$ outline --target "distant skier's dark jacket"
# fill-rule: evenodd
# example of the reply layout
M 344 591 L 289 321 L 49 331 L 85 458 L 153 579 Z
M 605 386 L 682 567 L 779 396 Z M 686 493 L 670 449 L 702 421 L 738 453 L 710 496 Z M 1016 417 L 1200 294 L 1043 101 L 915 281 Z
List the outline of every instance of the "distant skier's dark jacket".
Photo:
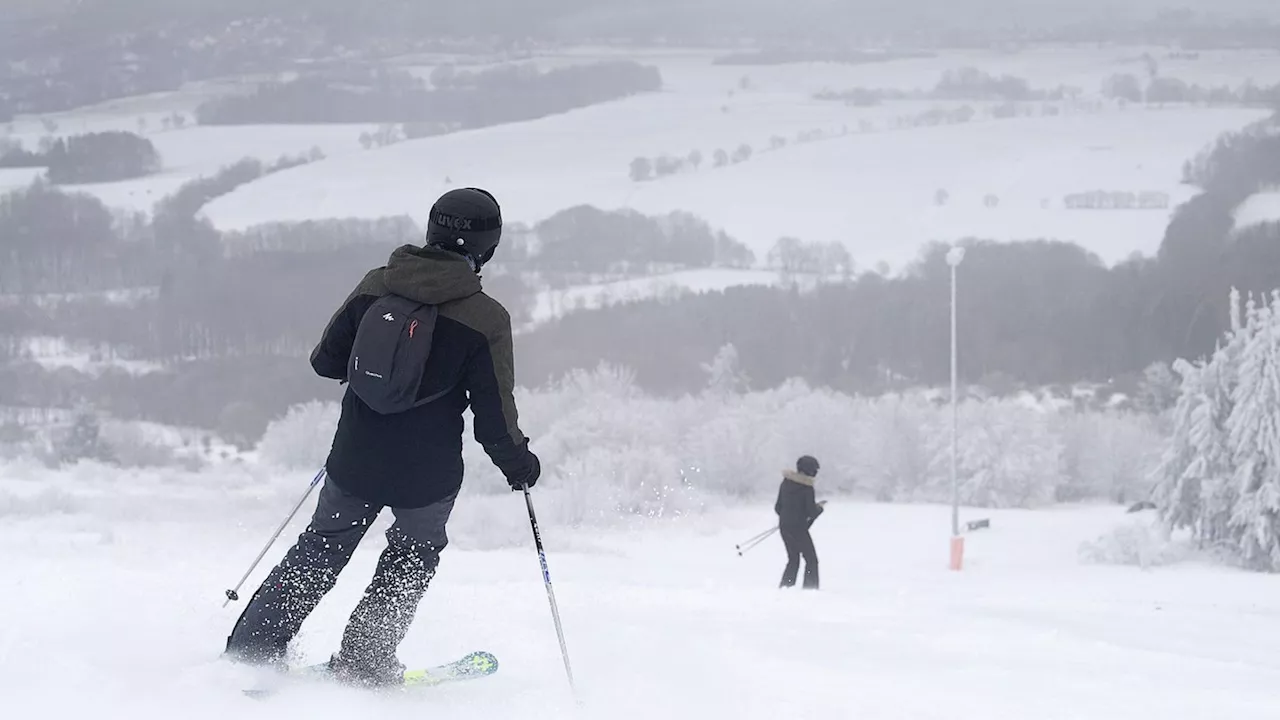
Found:
M 438 306 L 439 315 L 419 397 L 427 397 L 453 385 L 453 389 L 438 400 L 399 414 L 382 415 L 371 409 L 348 388 L 342 402 L 342 412 L 326 466 L 330 478 L 344 490 L 367 501 L 393 507 L 423 507 L 448 497 L 460 488 L 464 472 L 462 456 L 463 413 L 470 404 L 474 414 L 474 437 L 507 478 L 525 478 L 535 461 L 519 428 L 514 394 L 514 372 L 510 316 L 500 304 L 482 292 L 480 279 L 463 256 L 438 249 L 407 245 L 394 250 L 386 266 L 370 271 L 331 319 L 310 359 L 314 370 L 323 377 L 346 381 L 348 361 L 359 323 L 372 303 L 388 292 Z
M 785 471 L 779 490 L 775 508 L 781 529 L 807 529 L 818 516 L 823 512 L 823 508 L 816 503 L 816 499 L 813 478 L 795 471 Z

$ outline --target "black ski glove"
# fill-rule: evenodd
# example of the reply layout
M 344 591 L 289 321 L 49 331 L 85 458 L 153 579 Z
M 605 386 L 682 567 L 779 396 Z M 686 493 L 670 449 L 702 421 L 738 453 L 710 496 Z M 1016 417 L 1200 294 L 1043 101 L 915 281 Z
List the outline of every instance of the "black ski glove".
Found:
M 823 501 L 816 504 L 813 513 L 808 522 L 810 528 L 812 525 L 824 511 L 825 501 Z
M 537 456 L 530 450 L 526 450 L 527 465 L 521 472 L 508 475 L 506 479 L 513 491 L 521 491 L 526 487 L 533 488 L 540 476 L 540 462 Z

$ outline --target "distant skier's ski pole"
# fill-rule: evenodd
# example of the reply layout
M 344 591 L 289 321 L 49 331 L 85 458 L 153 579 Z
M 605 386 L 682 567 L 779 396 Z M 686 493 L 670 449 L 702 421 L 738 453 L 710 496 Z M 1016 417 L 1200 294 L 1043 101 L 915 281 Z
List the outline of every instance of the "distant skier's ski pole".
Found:
M 735 548 L 740 556 L 751 549 L 760 544 L 774 533 L 778 531 L 778 525 L 757 535 L 750 538 L 735 546 Z
M 766 540 L 771 537 L 773 533 L 770 533 L 740 548 L 738 552 L 739 556 L 743 556 L 747 552 L 762 544 Z
M 261 561 L 272 545 L 305 502 L 314 488 L 326 477 L 326 471 L 323 467 L 313 479 L 303 495 L 286 518 L 280 525 L 249 568 L 233 589 L 225 590 L 227 599 L 223 604 L 224 609 L 230 602 L 239 600 L 238 592 L 249 576 Z
M 545 587 L 549 601 L 562 656 L 571 692 L 576 697 L 576 689 L 560 617 L 550 577 L 545 553 L 528 486 L 526 484 L 523 489 L 530 521 L 541 566 Z

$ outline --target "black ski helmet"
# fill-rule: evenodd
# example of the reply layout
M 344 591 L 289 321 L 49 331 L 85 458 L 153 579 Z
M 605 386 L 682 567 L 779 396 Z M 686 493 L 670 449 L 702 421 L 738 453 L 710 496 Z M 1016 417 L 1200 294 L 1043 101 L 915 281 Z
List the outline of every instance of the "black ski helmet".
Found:
M 471 258 L 477 270 L 493 256 L 501 238 L 502 220 L 500 207 L 492 194 L 480 188 L 461 188 L 448 191 L 435 202 L 431 209 L 427 227 L 426 244 L 457 252 Z
M 804 475 L 811 477 L 816 477 L 820 467 L 818 461 L 812 456 L 806 455 L 799 458 L 796 465 L 797 471 Z

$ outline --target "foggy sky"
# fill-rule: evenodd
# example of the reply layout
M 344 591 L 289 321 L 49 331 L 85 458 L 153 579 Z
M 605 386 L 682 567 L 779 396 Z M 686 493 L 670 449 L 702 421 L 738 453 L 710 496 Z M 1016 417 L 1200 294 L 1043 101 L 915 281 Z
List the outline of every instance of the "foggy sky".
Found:
M 735 27 L 741 24 L 775 23 L 791 31 L 811 27 L 815 35 L 830 35 L 832 31 L 865 32 L 868 28 L 931 29 L 937 26 L 1015 26 L 1042 27 L 1083 21 L 1145 19 L 1167 11 L 1189 10 L 1205 16 L 1222 18 L 1257 16 L 1280 18 L 1280 3 L 1268 0 L 649 0 L 643 3 L 626 0 L 367 0 L 355 4 L 347 0 L 0 0 L 0 27 L 30 15 L 57 17 L 74 7 L 77 16 L 137 21 L 143 18 L 162 21 L 201 15 L 238 16 L 259 12 L 306 13 L 408 19 L 425 30 L 433 23 L 474 27 L 476 36 L 484 34 L 484 20 L 518 15 L 527 26 L 615 29 L 662 27 L 676 31 L 689 25 Z M 842 27 L 828 26 L 837 21 Z

